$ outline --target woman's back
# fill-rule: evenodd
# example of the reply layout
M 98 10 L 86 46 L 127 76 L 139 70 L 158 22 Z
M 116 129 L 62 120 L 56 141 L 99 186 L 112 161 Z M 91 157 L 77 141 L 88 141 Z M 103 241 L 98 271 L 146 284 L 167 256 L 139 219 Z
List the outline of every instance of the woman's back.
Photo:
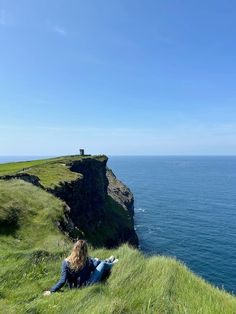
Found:
M 70 268 L 70 264 L 68 260 L 66 259 L 65 259 L 67 275 L 67 278 L 70 288 L 72 283 L 74 285 L 77 287 L 81 287 L 79 286 L 85 285 L 90 276 L 92 271 L 96 268 L 99 263 L 98 261 L 91 258 L 87 258 L 87 259 L 84 266 L 80 269 L 76 270 Z

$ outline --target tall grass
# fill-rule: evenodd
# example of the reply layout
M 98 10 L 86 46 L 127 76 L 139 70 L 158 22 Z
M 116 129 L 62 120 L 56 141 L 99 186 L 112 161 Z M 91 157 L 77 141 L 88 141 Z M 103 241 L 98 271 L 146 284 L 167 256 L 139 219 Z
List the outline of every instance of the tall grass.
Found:
M 76 313 L 102 313 L 190 313 L 214 314 L 231 313 L 236 313 L 236 298 L 225 292 L 215 288 L 193 273 L 181 263 L 173 259 L 162 256 L 147 258 L 139 251 L 125 245 L 113 250 L 100 249 L 96 250 L 90 247 L 90 255 L 105 258 L 112 254 L 119 258 L 119 262 L 113 267 L 110 277 L 104 283 L 82 289 L 70 290 L 65 287 L 61 293 L 55 293 L 48 297 L 43 297 L 42 292 L 52 286 L 59 279 L 61 262 L 69 252 L 72 244 L 67 237 L 60 232 L 57 227 L 57 220 L 63 216 L 65 203 L 37 187 L 20 180 L 0 181 L 0 223 L 7 220 L 9 212 L 13 211 L 18 223 L 7 231 L 1 228 L 0 237 L 0 313 L 65 313 L 69 314 Z

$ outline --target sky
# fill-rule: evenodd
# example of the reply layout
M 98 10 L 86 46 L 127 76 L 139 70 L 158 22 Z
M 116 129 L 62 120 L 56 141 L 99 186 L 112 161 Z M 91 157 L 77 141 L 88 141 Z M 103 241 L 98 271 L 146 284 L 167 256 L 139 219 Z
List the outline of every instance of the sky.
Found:
M 75 154 L 83 147 L 86 153 L 114 155 L 236 155 L 236 0 L 119 0 L 115 1 L 107 0 L 0 0 L 0 155 L 43 155 L 47 156 Z

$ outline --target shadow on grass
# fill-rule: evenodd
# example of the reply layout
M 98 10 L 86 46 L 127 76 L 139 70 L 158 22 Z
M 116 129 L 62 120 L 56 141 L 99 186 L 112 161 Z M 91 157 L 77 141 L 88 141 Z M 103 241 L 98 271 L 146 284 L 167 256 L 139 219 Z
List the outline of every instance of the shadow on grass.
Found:
M 20 227 L 19 220 L 20 209 L 13 207 L 9 207 L 5 208 L 0 208 L 0 235 L 12 235 L 14 236 L 19 228 Z

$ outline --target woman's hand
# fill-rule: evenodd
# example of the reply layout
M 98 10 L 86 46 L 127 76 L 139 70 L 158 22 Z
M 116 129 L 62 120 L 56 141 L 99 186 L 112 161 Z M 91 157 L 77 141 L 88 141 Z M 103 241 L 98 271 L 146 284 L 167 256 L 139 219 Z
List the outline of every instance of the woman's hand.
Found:
M 44 291 L 43 294 L 43 296 L 47 296 L 51 295 L 51 291 Z

